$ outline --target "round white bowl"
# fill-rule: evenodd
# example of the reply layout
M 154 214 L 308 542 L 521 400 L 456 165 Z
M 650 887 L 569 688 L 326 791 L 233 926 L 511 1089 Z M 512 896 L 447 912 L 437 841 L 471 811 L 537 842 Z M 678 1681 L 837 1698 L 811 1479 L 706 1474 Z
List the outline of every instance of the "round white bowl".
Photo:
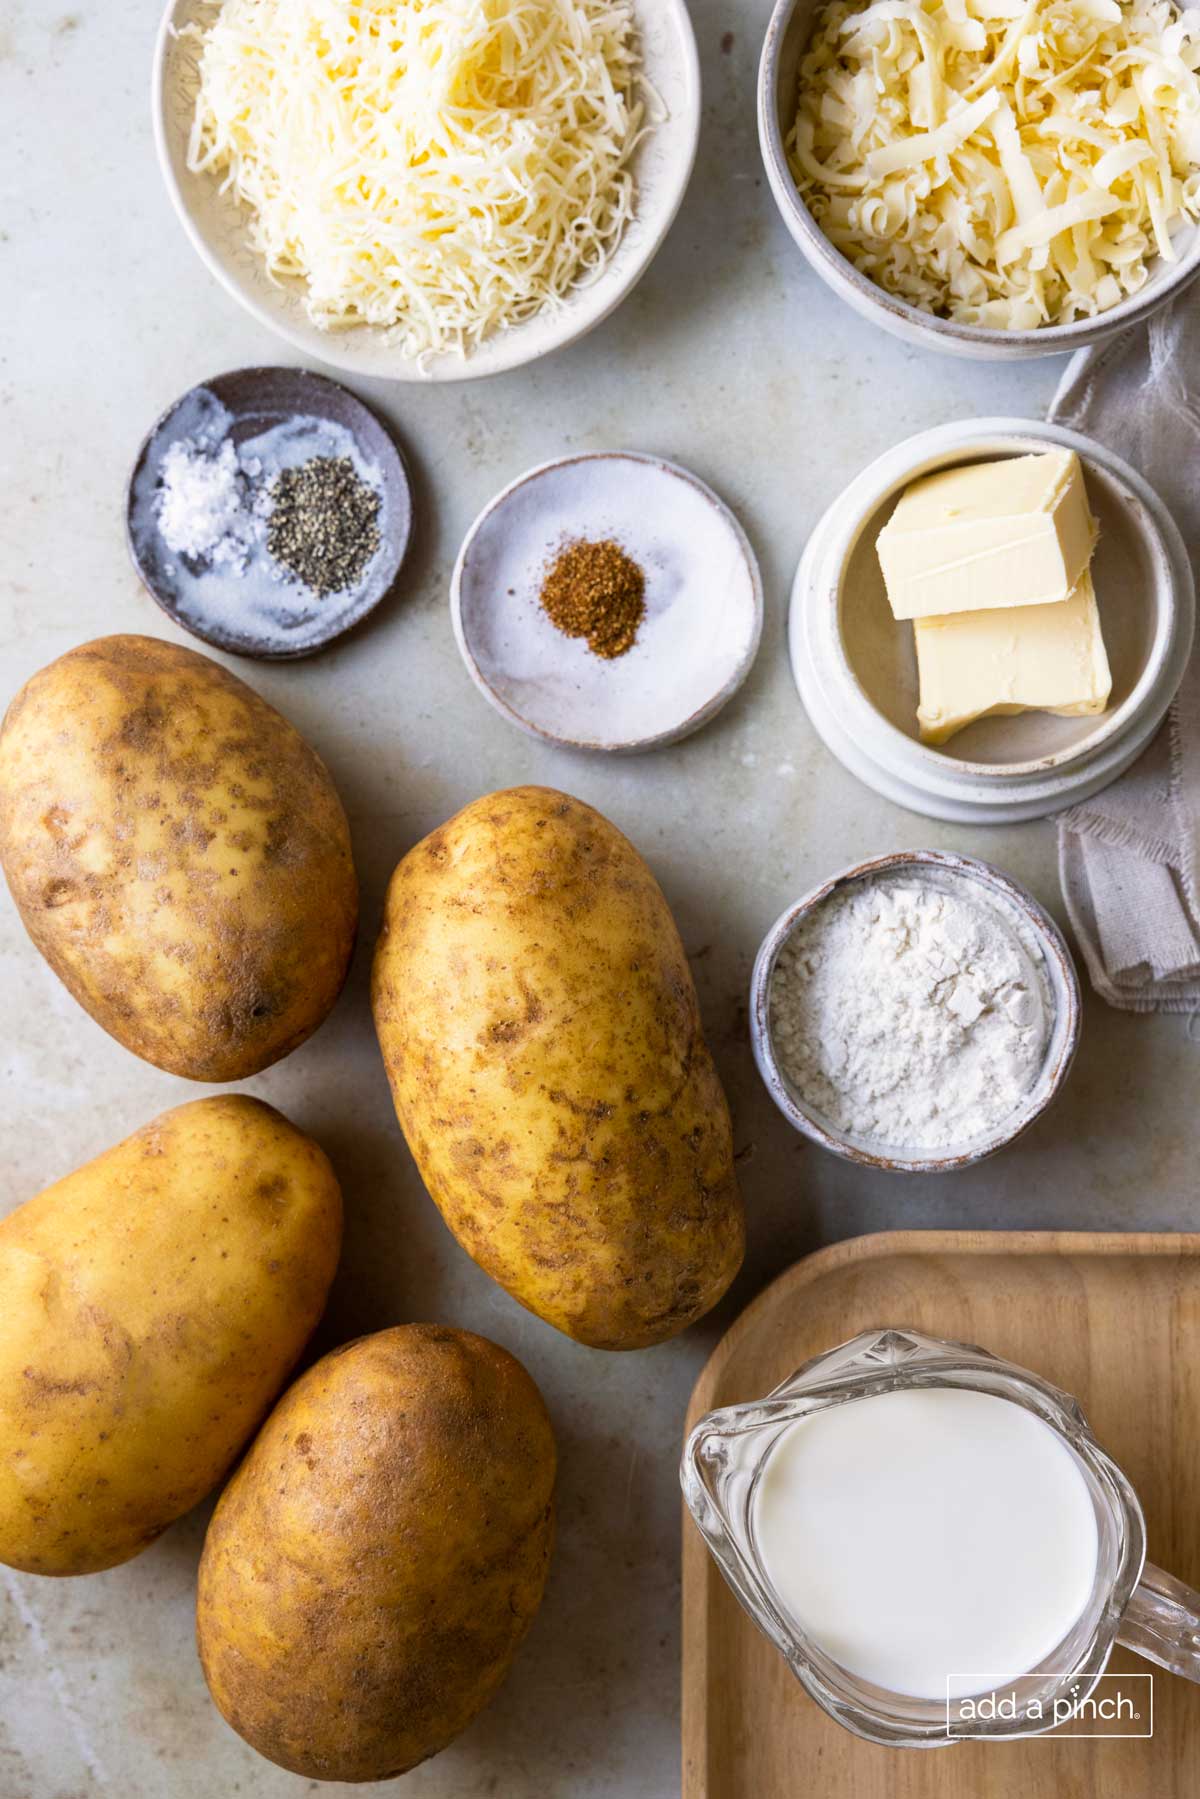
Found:
M 858 313 L 913 346 L 980 360 L 1019 360 L 1074 351 L 1103 341 L 1122 329 L 1143 320 L 1182 290 L 1200 271 L 1200 226 L 1183 227 L 1174 241 L 1180 259 L 1174 264 L 1156 258 L 1145 287 L 1098 317 L 1035 330 L 1005 331 L 943 319 L 892 296 L 862 273 L 826 237 L 801 198 L 788 165 L 783 141 L 795 118 L 799 66 L 815 17 L 825 0 L 777 0 L 764 41 L 758 76 L 758 124 L 761 149 L 769 184 L 789 232 L 816 273 Z
M 689 471 L 658 458 L 630 451 L 566 457 L 528 470 L 488 503 L 465 536 L 451 581 L 451 612 L 456 641 L 474 683 L 497 711 L 529 734 L 568 749 L 637 753 L 680 740 L 710 721 L 742 685 L 758 652 L 763 622 L 763 590 L 755 554 L 739 522 L 717 495 Z M 550 621 L 538 601 L 542 577 L 564 542 L 611 539 L 618 541 L 646 573 L 645 615 L 631 649 L 608 661 L 592 654 L 582 639 L 565 637 Z
M 1098 792 L 1131 765 L 1156 732 L 1181 681 L 1194 638 L 1195 598 L 1190 562 L 1178 529 L 1160 499 L 1136 471 L 1100 443 L 1053 423 L 1004 418 L 958 421 L 908 438 L 870 464 L 831 505 L 806 545 L 793 588 L 789 620 L 789 649 L 794 678 L 810 720 L 832 753 L 860 779 L 892 801 L 928 816 L 955 822 L 1010 823 L 1046 816 Z M 939 748 L 921 743 L 916 732 L 917 679 L 912 627 L 891 615 L 875 550 L 875 539 L 905 487 L 934 470 L 999 455 L 1034 453 L 1057 445 L 1077 451 L 1101 534 L 1091 567 L 1114 681 L 1111 705 L 1100 717 L 1065 719 L 1041 712 L 980 719 Z
M 332 366 L 366 378 L 418 383 L 470 380 L 515 369 L 576 341 L 606 318 L 634 288 L 662 243 L 682 201 L 694 163 L 699 135 L 701 103 L 699 60 L 685 0 L 639 0 L 637 11 L 644 73 L 667 112 L 635 151 L 636 210 L 608 264 L 596 279 L 576 289 L 562 306 L 491 337 L 463 358 L 451 353 L 420 360 L 404 355 L 394 333 L 365 325 L 338 333 L 321 330 L 310 321 L 304 307 L 302 283 L 274 281 L 246 241 L 246 213 L 212 176 L 192 174 L 187 165 L 187 146 L 194 99 L 198 85 L 196 41 L 178 36 L 180 27 L 214 17 L 202 0 L 168 0 L 155 47 L 152 92 L 153 120 L 158 161 L 170 197 L 191 242 L 209 271 L 257 320 L 292 345 Z
M 1081 1004 L 1078 977 L 1068 947 L 1054 920 L 1024 887 L 985 861 L 937 850 L 916 850 L 880 855 L 841 871 L 788 907 L 769 930 L 755 959 L 750 992 L 750 1031 L 755 1062 L 775 1104 L 794 1127 L 822 1147 L 859 1165 L 900 1173 L 942 1173 L 975 1164 L 1016 1140 L 1043 1114 L 1059 1092 L 1074 1059 L 1080 1034 Z M 1006 916 L 1019 920 L 1024 938 L 1039 951 L 1053 1018 L 1040 1076 L 1017 1109 L 988 1135 L 945 1151 L 912 1152 L 843 1134 L 806 1102 L 782 1070 L 774 1052 L 770 1016 L 770 987 L 777 959 L 798 923 L 842 886 L 879 875 L 914 871 L 919 879 L 965 883 Z

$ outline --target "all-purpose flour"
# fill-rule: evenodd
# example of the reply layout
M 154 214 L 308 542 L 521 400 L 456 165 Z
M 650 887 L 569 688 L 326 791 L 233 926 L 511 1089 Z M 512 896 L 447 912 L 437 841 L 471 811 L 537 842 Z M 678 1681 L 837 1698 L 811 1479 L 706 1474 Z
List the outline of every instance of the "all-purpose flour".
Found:
M 1052 1005 L 1037 943 L 1015 910 L 952 880 L 885 877 L 857 881 L 836 892 L 802 921 L 780 954 L 773 976 L 770 1001 L 772 1038 L 782 1069 L 808 1103 L 838 1131 L 901 1149 L 944 1149 L 975 1140 L 1010 1116 L 1037 1080 L 1046 1054 Z

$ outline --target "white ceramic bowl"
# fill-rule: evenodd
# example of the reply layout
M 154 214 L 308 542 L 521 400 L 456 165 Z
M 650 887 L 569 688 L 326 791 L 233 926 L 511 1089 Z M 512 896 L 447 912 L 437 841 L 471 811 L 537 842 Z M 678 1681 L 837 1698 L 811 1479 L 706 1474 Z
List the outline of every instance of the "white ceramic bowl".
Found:
M 572 456 L 536 467 L 513 481 L 485 507 L 464 538 L 451 582 L 451 615 L 460 652 L 478 689 L 501 714 L 533 736 L 571 749 L 631 753 L 675 742 L 700 728 L 724 706 L 745 680 L 759 647 L 763 617 L 762 583 L 753 549 L 736 518 L 715 493 L 690 472 L 661 459 L 629 451 Z M 632 647 L 620 657 L 605 661 L 555 628 L 538 602 L 542 577 L 565 542 L 615 539 L 646 573 L 645 616 Z
M 1040 817 L 1074 804 L 1110 783 L 1141 753 L 1160 724 L 1182 678 L 1193 640 L 1195 604 L 1191 567 L 1181 536 L 1163 503 L 1138 473 L 1105 446 L 1063 427 L 1036 420 L 978 419 L 940 426 L 904 441 L 870 464 L 831 505 L 806 545 L 793 588 L 789 624 L 790 664 L 808 716 L 829 749 L 859 778 L 886 797 L 924 815 L 958 822 L 1009 823 Z M 1034 453 L 1052 446 L 1074 448 L 1081 458 L 1090 502 L 1101 530 L 1092 566 L 1102 626 L 1114 678 L 1112 702 L 1100 717 L 1065 719 L 1041 712 L 978 720 L 938 749 L 918 741 L 916 716 L 918 687 L 912 627 L 890 614 L 874 541 L 906 485 L 933 470 L 998 455 Z
M 1079 1040 L 1081 1007 L 1078 977 L 1067 944 L 1053 919 L 1026 889 L 995 867 L 972 858 L 934 849 L 883 854 L 839 872 L 787 908 L 767 933 L 757 955 L 751 980 L 750 1027 L 755 1062 L 774 1102 L 795 1128 L 823 1147 L 859 1165 L 906 1173 L 946 1173 L 978 1162 L 1014 1141 L 1044 1112 L 1059 1092 L 1073 1061 Z M 798 923 L 839 889 L 858 881 L 894 872 L 943 884 L 962 883 L 1016 924 L 1023 940 L 1039 959 L 1051 1017 L 1047 1049 L 1038 1079 L 1013 1114 L 985 1136 L 944 1151 L 914 1153 L 897 1146 L 855 1138 L 839 1131 L 803 1098 L 782 1070 L 773 1046 L 769 994 L 776 961 Z
M 769 184 L 789 232 L 816 273 L 856 311 L 909 344 L 962 357 L 987 360 L 1015 360 L 1074 351 L 1105 340 L 1119 330 L 1147 318 L 1200 274 L 1200 226 L 1186 226 L 1174 240 L 1180 259 L 1173 264 L 1156 259 L 1143 289 L 1096 318 L 1028 331 L 1004 331 L 945 320 L 894 297 L 857 270 L 825 236 L 799 194 L 787 162 L 783 141 L 795 118 L 799 64 L 815 17 L 825 0 L 776 0 L 764 43 L 758 78 L 758 120 L 760 144 Z
M 190 173 L 185 156 L 197 83 L 197 42 L 177 35 L 179 27 L 214 17 L 202 0 L 168 0 L 155 47 L 152 98 L 156 151 L 167 190 L 190 240 L 210 272 L 254 317 L 292 345 L 327 364 L 367 378 L 414 382 L 447 382 L 490 376 L 527 364 L 577 340 L 605 319 L 634 288 L 664 239 L 686 192 L 698 144 L 701 103 L 699 61 L 685 0 L 637 0 L 644 72 L 667 112 L 635 152 L 636 210 L 609 264 L 596 280 L 577 289 L 564 305 L 490 338 L 464 358 L 448 354 L 421 361 L 403 355 L 393 334 L 369 326 L 336 333 L 319 330 L 306 316 L 300 284 L 273 282 L 245 240 L 246 213 L 213 177 Z

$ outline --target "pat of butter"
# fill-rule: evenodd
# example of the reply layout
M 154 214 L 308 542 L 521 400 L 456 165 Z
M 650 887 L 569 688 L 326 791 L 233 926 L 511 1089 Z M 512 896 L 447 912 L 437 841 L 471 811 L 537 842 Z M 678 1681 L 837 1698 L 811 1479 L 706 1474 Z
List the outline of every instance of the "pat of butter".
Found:
M 913 621 L 921 691 L 918 715 L 921 741 L 939 745 L 979 717 L 1038 709 L 1069 716 L 1101 713 L 1111 693 L 1111 678 L 1091 575 L 1086 570 L 1068 599 L 1059 603 L 962 613 Z
M 1090 562 L 1096 536 L 1079 460 L 1073 451 L 1054 451 L 947 469 L 918 481 L 906 490 L 876 542 L 892 612 L 899 621 L 969 611 L 1064 602 Z

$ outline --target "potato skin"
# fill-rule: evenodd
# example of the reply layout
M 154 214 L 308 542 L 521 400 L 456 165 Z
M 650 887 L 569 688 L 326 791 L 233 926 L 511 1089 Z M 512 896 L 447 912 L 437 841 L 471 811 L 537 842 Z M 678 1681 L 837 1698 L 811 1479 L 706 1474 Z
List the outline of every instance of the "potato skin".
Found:
M 271 1107 L 249 1097 L 230 1095 L 200 1099 L 166 1113 L 0 1220 L 0 1561 L 32 1573 L 75 1576 L 111 1567 L 136 1555 L 217 1484 L 269 1408 L 323 1310 L 341 1247 L 340 1187 L 322 1150 Z
M 199 1081 L 235 1081 L 258 1072 L 299 1046 L 329 1013 L 348 972 L 357 921 L 357 887 L 345 814 L 323 763 L 286 720 L 241 681 L 204 655 L 145 636 L 112 636 L 77 647 L 33 676 L 13 700 L 0 730 L 0 863 L 29 936 L 80 1004 L 127 1049 L 161 1068 Z
M 718 1301 L 741 1264 L 744 1234 L 728 1107 L 702 1033 L 694 984 L 669 908 L 647 866 L 629 842 L 593 808 L 551 789 L 528 787 L 491 794 L 470 805 L 408 853 L 392 876 L 373 972 L 372 999 L 377 1031 L 400 1123 L 426 1185 L 460 1244 L 516 1299 L 563 1332 L 593 1347 L 631 1350 L 676 1335 Z
M 197 1602 L 197 1645 L 213 1699 L 230 1724 L 264 1757 L 309 1778 L 361 1782 L 396 1777 L 446 1746 L 495 1694 L 540 1605 L 553 1538 L 554 1438 L 541 1395 L 519 1361 L 486 1339 L 447 1327 L 410 1324 L 360 1339 L 323 1358 L 285 1393 L 222 1496 L 209 1527 L 200 1567 Z

